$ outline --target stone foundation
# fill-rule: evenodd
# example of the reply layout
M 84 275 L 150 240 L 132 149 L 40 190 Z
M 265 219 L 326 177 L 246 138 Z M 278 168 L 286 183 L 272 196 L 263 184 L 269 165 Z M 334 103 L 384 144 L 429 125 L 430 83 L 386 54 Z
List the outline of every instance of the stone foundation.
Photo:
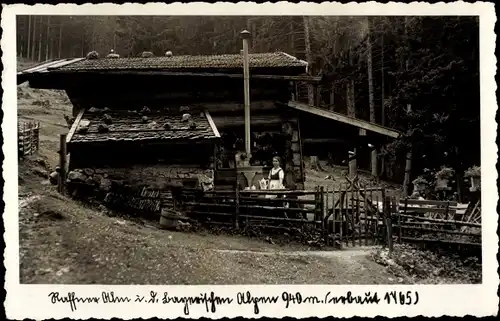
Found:
M 147 210 L 151 212 L 158 212 L 163 204 L 169 204 L 171 200 L 163 200 L 165 194 L 171 195 L 170 191 L 174 187 L 198 187 L 206 190 L 213 188 L 214 171 L 210 169 L 202 169 L 198 167 L 178 166 L 164 166 L 160 165 L 146 166 L 137 165 L 125 168 L 92 168 L 74 169 L 68 173 L 66 182 L 68 191 L 73 197 L 83 199 L 95 203 L 109 205 L 112 199 L 115 205 L 121 205 L 138 210 Z M 155 197 L 143 198 L 146 191 L 151 191 Z M 119 204 L 121 202 L 132 205 Z

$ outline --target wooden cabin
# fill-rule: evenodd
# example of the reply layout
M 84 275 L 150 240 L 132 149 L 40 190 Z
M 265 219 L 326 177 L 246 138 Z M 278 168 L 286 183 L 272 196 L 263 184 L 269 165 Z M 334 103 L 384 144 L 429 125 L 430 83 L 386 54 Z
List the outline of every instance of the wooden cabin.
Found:
M 161 185 L 180 178 L 183 184 L 210 169 L 215 171 L 215 185 L 234 188 L 238 176 L 236 155 L 243 150 L 244 122 L 242 60 L 241 54 L 206 56 L 172 56 L 144 58 L 69 59 L 49 62 L 18 73 L 18 83 L 29 81 L 32 88 L 57 89 L 65 90 L 73 105 L 74 122 L 67 137 L 67 150 L 69 154 L 69 171 L 94 172 L 134 186 Z M 288 186 L 293 187 L 305 179 L 301 161 L 297 119 L 294 111 L 277 103 L 287 103 L 294 87 L 290 84 L 306 72 L 307 63 L 281 52 L 250 54 L 251 88 L 251 124 L 253 147 L 252 156 L 244 174 L 240 176 L 240 186 L 259 185 L 247 174 L 253 171 L 263 177 L 274 155 L 282 156 L 288 174 L 287 178 Z M 190 113 L 191 121 L 181 122 L 184 113 Z
M 283 52 L 255 53 L 249 55 L 249 80 L 251 144 L 251 157 L 244 159 L 245 138 L 243 54 L 235 54 L 204 56 L 181 56 L 171 55 L 159 57 L 133 58 L 66 59 L 48 62 L 18 73 L 18 84 L 28 80 L 32 88 L 57 89 L 65 90 L 73 105 L 74 122 L 67 137 L 67 150 L 69 154 L 69 170 L 87 175 L 71 174 L 87 181 L 99 175 L 98 179 L 109 185 L 108 179 L 129 186 L 164 186 L 175 181 L 185 185 L 204 177 L 215 181 L 215 188 L 235 188 L 237 180 L 240 187 L 259 186 L 258 181 L 268 173 L 273 155 L 280 156 L 285 173 L 285 186 L 290 189 L 302 189 L 306 178 L 303 160 L 303 127 L 312 140 L 315 128 L 320 128 L 319 138 L 343 138 L 347 132 L 357 134 L 359 130 L 384 136 L 396 137 L 400 134 L 387 128 L 296 102 L 296 82 L 318 83 L 320 78 L 307 76 L 307 63 Z M 191 120 L 182 121 L 187 112 Z

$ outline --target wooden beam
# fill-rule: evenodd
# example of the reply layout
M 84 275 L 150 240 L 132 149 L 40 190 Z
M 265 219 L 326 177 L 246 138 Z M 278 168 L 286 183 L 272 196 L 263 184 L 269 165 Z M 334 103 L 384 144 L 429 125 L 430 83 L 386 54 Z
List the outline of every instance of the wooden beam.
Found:
M 58 188 L 58 192 L 62 194 L 65 194 L 66 175 L 67 175 L 66 171 L 67 165 L 67 135 L 65 134 L 61 134 L 60 137 L 59 161 L 59 165 Z
M 247 157 L 250 157 L 251 153 L 251 140 L 250 117 L 250 84 L 249 86 L 250 78 L 249 64 L 248 45 L 248 39 L 250 35 L 248 31 L 244 31 L 241 33 L 243 40 L 243 63 L 244 85 L 244 99 L 245 131 L 245 149 Z
M 85 108 L 82 108 L 76 117 L 75 120 L 72 125 L 71 129 L 70 129 L 66 138 L 66 143 L 68 143 L 71 141 L 72 137 L 74 134 L 84 113 L 85 112 Z
M 163 71 L 125 70 L 121 71 L 90 71 L 76 71 L 70 72 L 66 71 L 62 72 L 56 71 L 52 71 L 52 73 L 73 75 L 78 74 L 88 74 L 111 75 L 123 75 L 152 76 L 157 75 L 161 76 L 186 77 L 216 77 L 225 78 L 242 79 L 244 78 L 243 74 L 219 73 L 197 72 L 185 72 Z M 249 78 L 254 79 L 281 80 L 286 81 L 296 81 L 310 83 L 318 83 L 322 81 L 322 77 L 302 75 L 297 76 L 281 75 L 274 75 L 252 74 Z
M 231 127 L 235 127 L 244 126 L 245 123 L 244 116 L 233 116 L 229 117 L 219 116 L 213 116 L 213 120 L 218 129 L 226 128 Z M 251 125 L 254 126 L 266 125 L 281 126 L 283 121 L 282 119 L 274 115 L 255 115 L 257 116 L 252 116 L 251 121 Z
M 207 119 L 211 128 L 214 133 L 216 137 L 220 138 L 221 136 L 208 110 L 205 110 L 204 112 Z
M 191 104 L 194 108 L 198 107 L 201 109 L 207 110 L 213 116 L 219 113 L 225 113 L 231 112 L 242 113 L 244 110 L 244 104 L 235 102 L 235 103 L 209 103 L 197 103 Z M 257 111 L 267 111 L 276 110 L 283 107 L 277 106 L 274 100 L 261 100 L 259 101 L 252 101 L 250 104 L 250 108 L 252 112 Z
M 377 133 L 394 138 L 399 138 L 401 134 L 400 132 L 386 127 L 374 124 L 338 113 L 322 109 L 302 103 L 294 101 L 289 101 L 287 105 L 290 107 L 300 111 L 306 112 L 320 116 L 326 118 L 344 123 L 373 132 Z
M 332 143 L 346 143 L 346 141 L 342 139 L 334 138 L 304 138 L 302 140 L 304 144 L 313 144 Z

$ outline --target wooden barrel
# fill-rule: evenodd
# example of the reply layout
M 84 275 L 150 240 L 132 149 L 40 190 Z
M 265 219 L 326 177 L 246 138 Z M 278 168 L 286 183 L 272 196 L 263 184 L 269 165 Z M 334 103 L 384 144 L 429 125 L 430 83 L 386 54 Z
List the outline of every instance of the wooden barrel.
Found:
M 180 215 L 178 215 L 178 213 L 170 209 L 166 208 L 162 208 L 161 212 L 160 221 L 160 227 L 166 229 L 177 229 L 179 225 L 179 219 L 175 217 Z

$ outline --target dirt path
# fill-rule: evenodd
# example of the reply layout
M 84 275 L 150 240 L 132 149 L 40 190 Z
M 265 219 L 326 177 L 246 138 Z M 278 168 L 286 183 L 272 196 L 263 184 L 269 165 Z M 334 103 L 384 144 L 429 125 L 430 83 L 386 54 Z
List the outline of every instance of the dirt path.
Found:
M 315 251 L 301 245 L 280 246 L 245 237 L 174 232 L 166 231 L 117 218 L 108 217 L 55 194 L 50 193 L 45 195 L 33 195 L 23 201 L 20 213 L 20 235 L 21 283 L 125 284 L 351 284 L 386 284 L 395 282 L 395 278 L 379 265 L 367 259 L 370 248 L 327 252 Z

